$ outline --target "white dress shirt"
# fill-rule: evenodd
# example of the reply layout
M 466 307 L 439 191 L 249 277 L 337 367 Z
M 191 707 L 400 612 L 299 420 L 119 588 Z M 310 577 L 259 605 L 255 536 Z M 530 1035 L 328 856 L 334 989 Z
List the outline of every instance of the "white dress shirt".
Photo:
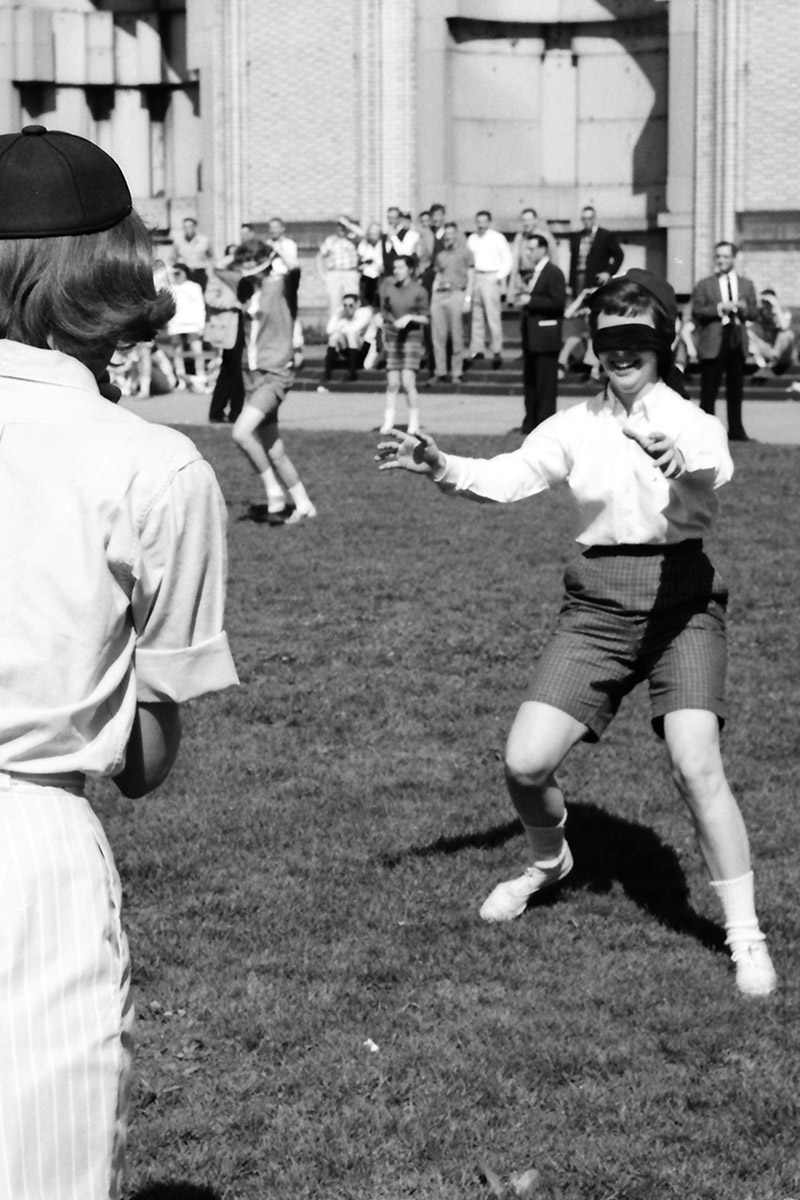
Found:
M 473 255 L 475 271 L 479 273 L 496 272 L 499 280 L 504 280 L 510 275 L 513 264 L 512 252 L 508 242 L 504 235 L 495 229 L 489 228 L 483 234 L 471 233 L 467 240 L 467 246 Z
M 71 356 L 0 339 L 0 614 L 0 771 L 51 774 L 77 772 L 95 776 L 113 775 L 122 767 L 137 702 L 182 701 L 238 682 L 222 626 L 226 571 L 225 506 L 212 470 L 189 440 L 175 430 L 149 423 L 103 398 L 90 371 Z
M 582 545 L 668 544 L 708 534 L 719 507 L 715 491 L 732 477 L 733 468 L 724 428 L 718 419 L 706 414 L 659 381 L 645 397 L 636 401 L 629 416 L 609 391 L 546 419 L 525 440 L 518 450 L 485 460 L 446 455 L 444 470 L 434 479 L 443 489 L 465 493 L 474 498 L 499 502 L 517 501 L 544 491 L 557 482 L 566 481 L 577 504 L 579 520 L 577 540 Z M 658 431 L 674 439 L 686 465 L 679 479 L 667 479 L 637 443 L 622 434 L 626 425 L 644 435 Z

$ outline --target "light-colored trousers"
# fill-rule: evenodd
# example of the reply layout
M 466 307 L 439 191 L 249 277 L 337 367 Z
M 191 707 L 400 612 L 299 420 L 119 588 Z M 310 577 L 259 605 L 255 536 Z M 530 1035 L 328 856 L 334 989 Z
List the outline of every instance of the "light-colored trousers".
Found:
M 450 336 L 452 348 L 451 371 L 453 379 L 460 379 L 463 372 L 464 343 L 463 320 L 465 290 L 455 290 L 447 292 L 434 291 L 431 300 L 431 330 L 436 376 L 447 376 L 447 343 Z
M 107 840 L 95 815 L 74 782 L 53 777 L 54 786 L 42 786 L 0 773 L 0 1196 L 13 1200 L 116 1200 L 121 1195 L 131 1057 L 133 1012 L 129 997 L 128 945 L 120 923 L 121 889 Z
M 492 355 L 498 355 L 502 352 L 503 342 L 501 314 L 502 309 L 500 284 L 497 274 L 493 272 L 475 273 L 473 281 L 471 334 L 469 356 L 486 352 L 486 330 L 488 326 L 489 340 L 489 349 Z
M 342 306 L 343 297 L 347 294 L 353 294 L 358 298 L 360 277 L 358 270 L 338 269 L 333 269 L 325 271 L 324 282 L 328 296 L 329 308 L 329 316 L 333 316 L 336 311 Z

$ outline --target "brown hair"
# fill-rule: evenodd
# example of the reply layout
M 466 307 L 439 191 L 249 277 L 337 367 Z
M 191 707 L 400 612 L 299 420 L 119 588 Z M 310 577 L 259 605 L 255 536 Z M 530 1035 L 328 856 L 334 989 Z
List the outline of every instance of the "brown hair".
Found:
M 151 340 L 176 311 L 170 292 L 155 289 L 152 239 L 138 214 L 132 213 L 110 229 L 97 233 L 48 238 L 0 240 L 0 336 L 35 347 L 55 349 L 73 356 L 93 370 L 104 368 L 118 346 L 127 347 Z

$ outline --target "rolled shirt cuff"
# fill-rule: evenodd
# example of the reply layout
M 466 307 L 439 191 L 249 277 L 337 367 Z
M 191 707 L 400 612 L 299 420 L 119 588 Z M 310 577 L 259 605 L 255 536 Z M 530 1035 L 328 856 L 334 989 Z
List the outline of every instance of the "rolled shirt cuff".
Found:
M 238 678 L 225 633 L 221 632 L 215 637 L 193 646 L 170 650 L 157 650 L 137 647 L 134 655 L 137 701 L 145 703 L 182 702 L 210 692 L 218 691 L 238 684 Z

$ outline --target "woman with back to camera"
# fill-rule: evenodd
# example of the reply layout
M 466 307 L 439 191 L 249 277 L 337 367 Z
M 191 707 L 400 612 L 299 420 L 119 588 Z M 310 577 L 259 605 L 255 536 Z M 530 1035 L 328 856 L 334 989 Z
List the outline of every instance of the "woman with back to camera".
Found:
M 121 920 L 122 889 L 103 830 L 84 794 L 86 778 L 112 778 L 124 796 L 143 797 L 167 777 L 180 747 L 180 703 L 237 682 L 222 624 L 226 566 L 224 502 L 211 469 L 184 435 L 117 407 L 105 371 L 117 346 L 149 342 L 175 309 L 170 293 L 155 287 L 152 245 L 117 163 L 85 138 L 36 126 L 0 138 L 0 596 L 2 655 L 0 701 L 0 1195 L 13 1200 L 119 1200 L 125 1148 L 133 1013 L 127 943 Z
M 673 779 L 693 818 L 701 853 L 722 908 L 738 989 L 746 995 L 765 995 L 776 989 L 776 977 L 756 915 L 748 839 L 741 812 L 725 777 L 718 738 L 724 715 L 726 590 L 702 548 L 718 509 L 715 491 L 731 478 L 733 467 L 722 425 L 665 384 L 672 366 L 675 300 L 670 286 L 650 272 L 635 269 L 601 287 L 594 297 L 591 322 L 593 345 L 609 380 L 604 392 L 543 422 L 516 451 L 485 460 L 444 455 L 428 435 L 403 436 L 378 444 L 380 470 L 403 469 L 429 476 L 444 490 L 498 503 L 520 500 L 567 481 L 578 507 L 580 558 L 566 570 L 564 599 L 553 634 L 537 662 L 528 698 L 521 705 L 509 735 L 505 767 L 508 790 L 526 831 L 531 863 L 521 876 L 496 886 L 480 910 L 484 920 L 500 923 L 522 915 L 531 896 L 562 881 L 573 867 L 565 836 L 566 808 L 555 772 L 577 741 L 597 742 L 627 693 L 641 680 L 649 681 L 653 729 L 666 743 Z

